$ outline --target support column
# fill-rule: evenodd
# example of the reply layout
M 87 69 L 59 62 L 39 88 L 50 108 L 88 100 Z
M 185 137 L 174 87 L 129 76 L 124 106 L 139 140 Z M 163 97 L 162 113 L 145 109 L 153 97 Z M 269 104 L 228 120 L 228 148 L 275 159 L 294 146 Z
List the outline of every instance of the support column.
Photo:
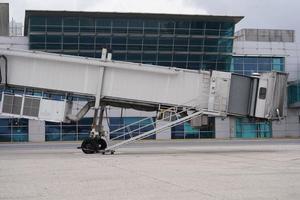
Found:
M 171 138 L 171 128 L 170 128 L 163 130 L 164 131 L 158 133 L 157 135 L 156 133 L 156 140 L 170 140 Z M 165 125 L 171 122 L 165 121 L 158 121 L 156 125 L 158 127 Z
M 235 136 L 235 121 L 234 117 L 227 117 L 224 119 L 223 119 L 220 117 L 216 117 L 215 120 L 215 129 L 216 139 L 225 139 L 234 138 Z
M 28 123 L 28 138 L 29 142 L 44 142 L 45 140 L 45 121 L 31 120 L 29 120 Z

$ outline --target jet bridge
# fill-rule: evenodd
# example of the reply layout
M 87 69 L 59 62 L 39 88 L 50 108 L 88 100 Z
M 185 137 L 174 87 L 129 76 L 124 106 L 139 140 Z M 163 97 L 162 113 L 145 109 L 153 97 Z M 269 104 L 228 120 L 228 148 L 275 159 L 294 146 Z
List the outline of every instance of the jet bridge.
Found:
M 227 72 L 211 71 L 196 71 L 158 66 L 116 61 L 111 61 L 111 54 L 107 54 L 106 49 L 103 50 L 101 59 L 97 59 L 40 52 L 9 49 L 0 49 L 1 79 L 1 84 L 3 88 L 0 115 L 58 122 L 66 122 L 79 120 L 92 108 L 95 112 L 91 137 L 83 141 L 82 148 L 85 153 L 104 152 L 108 151 L 112 152 L 120 146 L 156 134 L 165 129 L 187 121 L 200 126 L 205 116 L 225 116 L 229 115 L 255 117 L 273 120 L 283 117 L 285 112 L 284 108 L 287 74 L 279 72 L 264 73 L 259 76 L 249 77 Z M 109 143 L 108 148 L 105 133 L 101 126 L 104 109 L 108 105 L 123 107 L 129 107 L 134 109 L 159 112 L 157 121 L 151 125 L 155 129 L 135 137 L 134 132 L 129 133 L 130 139 L 117 144 Z M 78 113 L 72 113 L 73 96 L 80 97 L 88 102 Z M 168 124 L 162 127 L 156 125 L 159 120 L 169 120 Z M 64 99 L 55 99 L 55 94 L 64 94 Z M 37 96 L 34 91 L 39 91 Z

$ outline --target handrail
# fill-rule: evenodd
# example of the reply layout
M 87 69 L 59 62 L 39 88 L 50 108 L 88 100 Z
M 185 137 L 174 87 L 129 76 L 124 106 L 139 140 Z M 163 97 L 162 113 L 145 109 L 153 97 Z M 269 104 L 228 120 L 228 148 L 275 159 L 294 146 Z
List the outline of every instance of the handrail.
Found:
M 151 117 L 147 117 L 149 118 L 144 118 L 140 120 L 127 125 L 115 130 L 109 133 L 111 134 L 119 131 L 124 129 L 128 127 L 139 123 L 147 120 L 153 118 Z M 197 98 L 190 100 L 180 105 L 179 104 L 175 106 L 169 108 L 163 111 L 163 113 L 168 112 L 166 111 L 171 111 L 175 108 L 178 108 L 183 106 L 181 105 L 187 104 L 193 101 L 194 101 L 200 97 L 198 96 Z
M 156 127 L 155 129 L 148 131 L 142 134 L 136 136 L 127 140 L 123 141 L 108 147 L 106 150 L 107 151 L 113 151 L 117 148 L 123 145 L 130 143 L 134 141 L 137 141 L 145 138 L 158 133 L 159 132 L 166 129 L 166 128 L 173 127 L 179 124 L 181 124 L 194 118 L 200 115 L 207 114 L 216 116 L 220 116 L 222 114 L 219 112 L 212 111 L 208 111 L 206 110 L 202 109 L 194 113 L 184 117 L 176 120 L 160 127 Z
M 178 112 L 177 112 L 166 117 L 146 125 L 130 131 L 121 135 L 119 135 L 109 140 L 112 141 L 116 140 L 127 135 L 131 135 L 135 131 L 140 130 L 143 128 L 145 128 L 153 125 L 153 126 L 157 124 L 157 122 L 163 121 L 166 119 L 170 118 L 170 119 L 175 116 L 184 112 L 190 111 L 191 110 L 199 108 L 197 107 L 191 107 L 188 109 L 183 109 L 182 111 Z M 138 124 L 142 122 L 153 118 L 154 117 L 150 117 L 146 118 L 139 120 L 135 122 L 122 127 L 111 132 L 109 133 L 112 134 L 119 131 L 129 127 L 133 125 Z M 166 113 L 166 112 L 175 110 L 182 106 L 182 105 L 178 105 L 173 107 L 172 107 L 165 110 L 161 113 Z M 185 103 L 183 103 L 183 105 L 191 102 L 197 100 L 199 97 L 196 98 L 191 100 Z

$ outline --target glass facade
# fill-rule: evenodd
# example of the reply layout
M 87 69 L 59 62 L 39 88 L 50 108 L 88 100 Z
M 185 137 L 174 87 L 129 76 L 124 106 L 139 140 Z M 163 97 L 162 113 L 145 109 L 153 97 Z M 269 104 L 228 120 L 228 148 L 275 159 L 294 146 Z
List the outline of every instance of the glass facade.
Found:
M 148 16 L 140 13 L 137 17 L 123 16 L 117 14 L 103 17 L 91 16 L 87 17 L 83 15 L 79 14 L 64 16 L 63 14 L 51 15 L 39 15 L 31 14 L 26 17 L 28 26 L 26 34 L 29 36 L 30 49 L 66 54 L 100 58 L 102 48 L 107 48 L 112 54 L 114 60 L 128 61 L 133 62 L 175 67 L 198 70 L 201 69 L 213 69 L 227 71 L 230 69 L 232 55 L 233 39 L 235 23 L 233 19 L 229 22 L 220 20 L 218 21 L 210 21 L 208 16 L 207 20 L 184 16 L 178 18 L 166 17 L 160 18 L 155 15 Z
M 300 81 L 295 81 L 297 82 L 293 82 L 288 85 L 288 104 L 289 106 L 293 106 L 294 104 L 298 104 L 299 107 L 300 99 Z
M 45 125 L 45 141 L 71 141 L 82 140 L 85 138 L 89 136 L 93 119 L 91 118 L 84 118 L 77 122 L 67 123 L 62 123 L 46 122 Z
M 247 118 L 239 118 L 237 119 L 236 120 L 236 137 L 239 138 L 251 139 L 252 138 L 271 138 L 272 136 L 272 126 L 271 122 L 267 121 L 254 121 Z
M 171 128 L 171 139 L 192 139 L 211 138 L 215 138 L 215 133 L 214 128 L 215 118 L 209 118 L 207 126 L 203 126 L 199 129 L 200 128 L 195 128 L 190 125 L 190 124 L 186 122 L 186 123 L 175 126 Z
M 248 75 L 252 75 L 252 73 L 268 72 L 273 70 L 278 71 L 285 71 L 285 61 L 283 57 L 266 57 L 244 56 L 234 56 L 232 60 L 233 60 L 231 68 L 231 71 L 239 74 Z M 236 138 L 268 138 L 272 137 L 272 126 L 270 122 L 266 121 L 261 121 L 257 122 L 247 118 L 237 118 L 236 121 Z
M 284 62 L 284 58 L 282 57 L 264 57 L 244 56 L 234 56 L 232 60 L 233 60 L 232 66 L 231 67 L 231 71 L 240 74 L 246 75 L 250 75 L 253 73 L 266 72 L 274 70 L 277 71 L 284 71 L 285 67 Z
M 110 132 L 111 132 L 129 125 L 129 126 L 116 132 L 112 134 L 110 134 L 110 139 L 116 138 L 120 140 L 123 140 L 128 139 L 131 137 L 139 135 L 146 132 L 154 129 L 156 125 L 152 125 L 155 120 L 155 118 L 150 119 L 142 117 L 110 117 L 109 120 L 109 124 Z M 157 135 L 153 135 L 146 138 L 147 139 L 155 139 Z M 126 134 L 130 132 L 132 133 L 130 134 Z M 132 125 L 129 124 L 134 124 Z
M 0 142 L 27 142 L 28 140 L 28 119 L 24 119 L 8 118 L 0 118 Z
M 100 58 L 102 48 L 107 48 L 112 54 L 114 60 L 133 62 L 196 70 L 213 70 L 230 71 L 232 60 L 232 53 L 235 25 L 242 17 L 226 17 L 181 15 L 114 13 L 61 12 L 57 11 L 26 11 L 25 34 L 29 37 L 30 49 L 70 55 L 89 57 Z M 187 123 L 182 125 L 184 132 L 180 131 L 183 129 L 179 126 L 172 129 L 172 138 L 209 138 L 214 137 L 214 123 L 200 131 L 192 128 Z M 46 138 L 58 140 L 68 140 L 71 138 L 78 138 L 77 133 L 76 125 L 69 125 L 68 133 L 63 136 L 63 126 L 67 127 L 68 125 L 48 123 L 46 125 Z M 123 126 L 141 118 L 122 117 L 124 118 L 110 118 L 110 131 L 115 130 L 119 127 Z M 114 136 L 121 135 L 125 131 L 118 133 Z

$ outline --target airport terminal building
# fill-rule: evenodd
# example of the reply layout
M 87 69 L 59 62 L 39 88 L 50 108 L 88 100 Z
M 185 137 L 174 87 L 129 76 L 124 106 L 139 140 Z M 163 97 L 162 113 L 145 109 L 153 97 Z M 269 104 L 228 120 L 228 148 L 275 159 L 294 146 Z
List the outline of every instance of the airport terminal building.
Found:
M 283 137 L 300 137 L 300 87 L 299 83 L 300 77 L 300 53 L 296 43 L 294 31 L 284 30 L 268 30 L 244 29 L 235 33 L 235 26 L 243 17 L 195 15 L 150 14 L 134 13 L 73 12 L 64 11 L 26 11 L 24 33 L 24 38 L 0 38 L 0 41 L 8 47 L 26 49 L 78 56 L 100 58 L 102 48 L 108 49 L 112 54 L 112 59 L 131 62 L 142 63 L 195 70 L 212 70 L 229 71 L 246 75 L 274 70 L 279 71 L 285 71 L 290 73 L 287 100 L 288 111 L 286 119 L 279 122 L 272 122 L 245 118 L 229 117 L 224 119 L 220 118 L 209 118 L 207 124 L 199 129 L 193 128 L 187 123 L 173 127 L 158 135 L 152 137 L 152 139 L 188 139 L 211 138 L 260 138 Z M 87 116 L 78 122 L 69 124 L 20 119 L 0 118 L 0 141 L 8 142 L 21 141 L 64 141 L 81 140 L 88 136 L 92 122 L 92 114 L 88 112 Z M 152 116 L 155 121 L 156 112 L 145 112 L 111 107 L 107 107 L 104 123 L 106 130 L 113 130 L 144 118 Z M 63 99 L 64 95 L 58 93 L 56 99 Z M 32 94 L 41 95 L 38 91 L 28 91 Z M 82 103 L 78 98 L 78 106 Z M 135 126 L 143 126 L 142 123 Z

